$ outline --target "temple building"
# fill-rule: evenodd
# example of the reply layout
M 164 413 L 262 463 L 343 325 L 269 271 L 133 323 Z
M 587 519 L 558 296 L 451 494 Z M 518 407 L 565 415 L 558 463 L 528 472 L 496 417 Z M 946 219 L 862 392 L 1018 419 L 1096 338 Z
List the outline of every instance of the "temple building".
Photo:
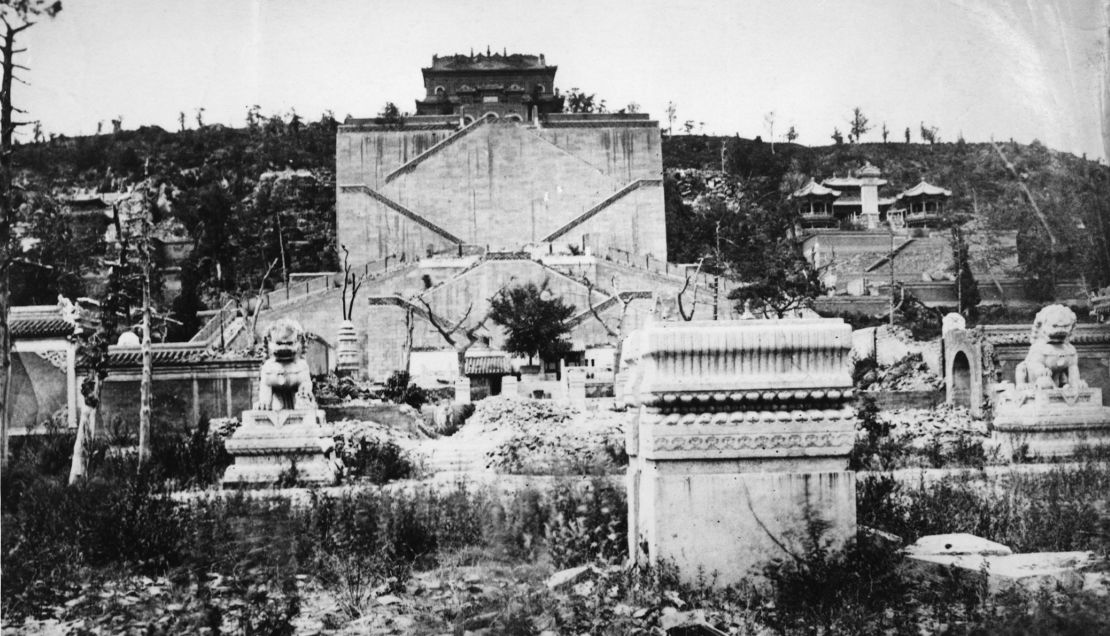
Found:
M 937 227 L 944 218 L 946 202 L 953 195 L 951 191 L 928 183 L 922 178 L 921 182 L 897 196 L 897 200 L 900 206 L 897 213 L 900 218 L 896 225 L 903 224 L 908 227 Z M 891 212 L 892 218 L 895 213 Z
M 812 178 L 804 186 L 791 194 L 790 199 L 794 201 L 799 215 L 798 224 L 801 230 L 867 230 L 886 229 L 888 224 L 894 228 L 936 228 L 941 223 L 951 191 L 928 183 L 924 180 L 894 197 L 884 196 L 880 190 L 888 184 L 878 167 L 867 161 L 863 167 L 847 176 L 826 178 L 819 184 Z
M 416 101 L 416 115 L 459 115 L 471 121 L 488 113 L 496 113 L 500 118 L 526 121 L 562 111 L 564 98 L 558 95 L 553 85 L 557 66 L 547 66 L 544 55 L 502 54 L 490 53 L 488 49 L 486 54 L 459 54 L 443 57 L 433 56 L 432 65 L 422 69 L 426 93 L 425 98 Z
M 389 118 L 347 119 L 337 133 L 337 241 L 348 248 L 355 263 L 443 254 L 459 255 L 477 250 L 516 251 L 527 245 L 553 252 L 614 249 L 666 259 L 660 128 L 647 114 L 561 114 L 562 100 L 552 90 L 556 67 L 547 65 L 543 56 L 501 55 L 433 57 L 432 66 L 424 69 L 427 98 L 417 102 L 418 115 Z

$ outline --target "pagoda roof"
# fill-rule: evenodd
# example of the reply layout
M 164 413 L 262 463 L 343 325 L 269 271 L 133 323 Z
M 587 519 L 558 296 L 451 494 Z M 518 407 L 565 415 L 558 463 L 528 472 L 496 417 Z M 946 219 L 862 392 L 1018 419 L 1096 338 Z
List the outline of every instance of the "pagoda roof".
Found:
M 952 195 L 952 191 L 930 184 L 923 179 L 920 183 L 903 192 L 897 196 L 898 199 L 907 198 L 911 198 L 921 196 L 941 196 L 948 197 Z
M 865 162 L 865 165 L 857 171 L 853 171 L 846 177 L 831 177 L 823 180 L 823 185 L 834 187 L 859 187 L 866 184 L 882 186 L 888 184 L 887 180 L 881 179 L 881 170 L 869 162 Z
M 803 187 L 797 190 L 790 195 L 793 198 L 816 197 L 837 197 L 841 195 L 840 191 L 829 188 L 816 182 L 812 177 Z
M 490 53 L 487 49 L 487 54 L 458 54 L 447 56 L 433 56 L 432 66 L 422 69 L 426 72 L 451 72 L 517 70 L 554 70 L 558 67 L 547 65 L 543 55 L 509 54 Z

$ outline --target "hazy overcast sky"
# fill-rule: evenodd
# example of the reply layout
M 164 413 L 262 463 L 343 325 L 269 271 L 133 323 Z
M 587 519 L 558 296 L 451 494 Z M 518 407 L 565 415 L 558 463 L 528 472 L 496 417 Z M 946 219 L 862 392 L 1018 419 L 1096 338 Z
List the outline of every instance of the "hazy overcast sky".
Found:
M 1050 147 L 1105 159 L 1103 135 L 1107 113 L 1107 0 L 580 0 L 535 2 L 531 0 L 333 0 L 66 0 L 61 14 L 26 31 L 31 87 L 16 85 L 15 100 L 49 132 L 90 133 L 120 114 L 126 129 L 149 123 L 176 130 L 178 113 L 185 110 L 192 126 L 197 107 L 205 107 L 205 121 L 243 126 L 248 105 L 259 104 L 265 114 L 290 110 L 313 119 L 329 108 L 338 117 L 375 115 L 388 100 L 409 111 L 423 90 L 420 68 L 430 64 L 432 55 L 485 50 L 546 54 L 548 64 L 558 64 L 557 87 L 595 92 L 615 109 L 634 101 L 665 124 L 667 102 L 677 104 L 677 121 L 704 122 L 705 133 L 768 137 L 765 115 L 774 110 L 776 139 L 794 124 L 803 144 L 828 145 L 834 126 L 844 131 L 853 106 L 860 106 L 876 127 L 863 140 L 877 140 L 884 121 L 898 141 L 908 125 L 916 142 L 920 122 L 939 127 L 942 140 L 1038 139 Z

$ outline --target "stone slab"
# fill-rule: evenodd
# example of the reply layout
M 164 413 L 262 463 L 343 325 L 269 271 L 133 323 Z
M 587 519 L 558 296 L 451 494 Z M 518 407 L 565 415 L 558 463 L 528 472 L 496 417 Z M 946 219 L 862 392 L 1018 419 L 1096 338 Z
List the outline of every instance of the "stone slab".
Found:
M 1086 551 L 1070 552 L 1043 552 L 992 556 L 975 554 L 955 555 L 939 555 L 935 554 L 907 555 L 912 562 L 928 569 L 943 568 L 954 568 L 975 576 L 986 576 L 990 593 L 997 593 L 1019 586 L 1028 591 L 1035 591 L 1047 586 L 1051 588 L 1060 587 L 1069 590 L 1082 590 L 1088 583 L 1087 569 L 1103 563 L 1092 552 Z
M 641 560 L 674 562 L 686 578 L 693 579 L 700 573 L 713 576 L 723 585 L 761 574 L 761 568 L 772 559 L 787 556 L 784 548 L 796 553 L 805 553 L 808 525 L 814 520 L 825 526 L 821 539 L 829 549 L 840 547 L 856 533 L 855 476 L 850 472 L 806 473 L 663 473 L 647 462 L 644 473 L 629 476 L 639 487 L 639 496 L 631 513 L 637 515 L 635 547 Z
M 952 556 L 965 555 L 1000 556 L 1014 554 L 1008 546 L 966 533 L 950 533 L 952 534 L 930 535 L 920 538 L 905 549 L 907 555 L 921 556 L 930 555 Z

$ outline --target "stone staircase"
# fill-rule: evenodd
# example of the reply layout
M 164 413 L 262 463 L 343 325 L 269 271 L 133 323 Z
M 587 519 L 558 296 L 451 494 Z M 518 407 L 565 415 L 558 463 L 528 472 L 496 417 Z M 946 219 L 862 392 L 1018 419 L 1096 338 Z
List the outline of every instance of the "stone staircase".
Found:
M 471 473 L 492 472 L 487 467 L 487 453 L 498 445 L 505 436 L 492 434 L 484 436 L 461 437 L 457 436 L 434 439 L 421 443 L 414 451 L 420 457 L 424 468 L 428 473 L 435 474 L 449 472 L 458 472 Z

